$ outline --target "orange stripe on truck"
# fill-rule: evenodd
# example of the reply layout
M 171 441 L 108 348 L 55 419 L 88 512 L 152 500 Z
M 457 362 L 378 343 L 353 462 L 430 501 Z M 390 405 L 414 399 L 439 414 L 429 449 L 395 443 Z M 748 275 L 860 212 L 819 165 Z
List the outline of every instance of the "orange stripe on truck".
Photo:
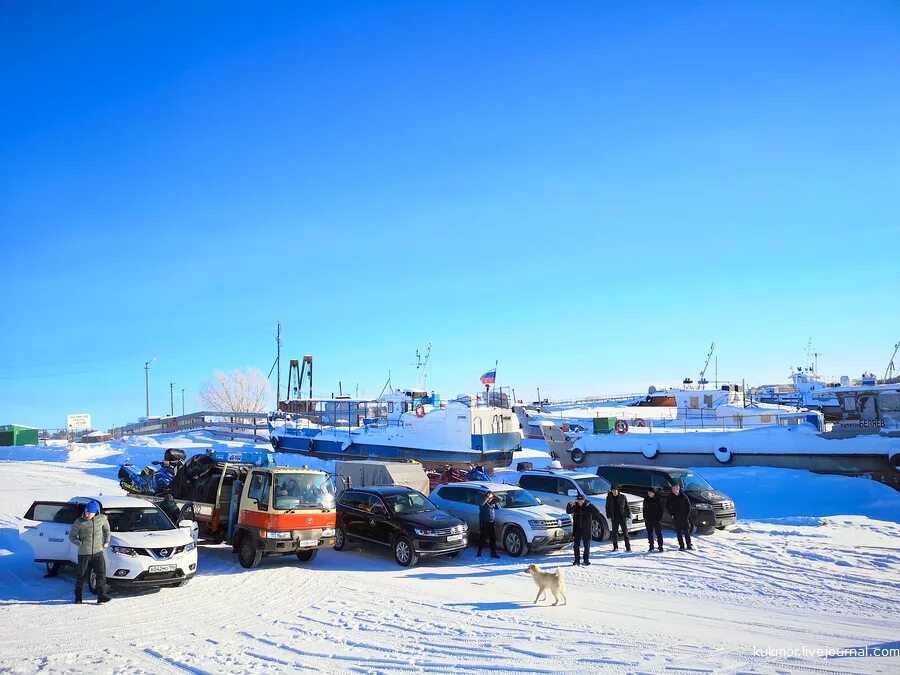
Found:
M 263 512 L 248 510 L 242 510 L 239 514 L 239 523 L 245 525 L 265 530 L 298 530 L 315 529 L 336 526 L 336 512 L 332 511 L 327 513 L 319 511 L 302 513 L 276 513 L 272 514 Z

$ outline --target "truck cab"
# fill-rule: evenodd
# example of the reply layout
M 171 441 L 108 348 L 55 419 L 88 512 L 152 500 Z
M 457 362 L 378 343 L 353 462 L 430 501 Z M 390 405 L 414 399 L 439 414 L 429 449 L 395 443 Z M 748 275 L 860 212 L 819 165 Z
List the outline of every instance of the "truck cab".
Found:
M 334 490 L 330 476 L 324 472 L 311 469 L 256 467 L 249 471 L 245 483 L 232 491 L 231 513 L 229 517 L 229 539 L 242 567 L 255 568 L 264 556 L 296 554 L 300 561 L 308 562 L 314 559 L 321 548 L 333 547 L 336 521 Z

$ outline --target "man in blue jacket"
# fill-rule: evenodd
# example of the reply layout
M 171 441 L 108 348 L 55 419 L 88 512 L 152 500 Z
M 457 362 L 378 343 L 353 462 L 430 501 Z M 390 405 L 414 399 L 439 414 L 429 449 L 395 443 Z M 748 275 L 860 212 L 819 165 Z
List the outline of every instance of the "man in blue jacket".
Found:
M 93 569 L 97 581 L 98 599 L 98 604 L 110 601 L 107 591 L 104 551 L 109 545 L 111 533 L 110 527 L 106 516 L 100 513 L 100 505 L 95 501 L 91 500 L 85 505 L 83 513 L 73 524 L 69 532 L 69 539 L 78 546 L 78 569 L 75 588 L 75 603 L 81 603 L 84 582 L 89 572 Z

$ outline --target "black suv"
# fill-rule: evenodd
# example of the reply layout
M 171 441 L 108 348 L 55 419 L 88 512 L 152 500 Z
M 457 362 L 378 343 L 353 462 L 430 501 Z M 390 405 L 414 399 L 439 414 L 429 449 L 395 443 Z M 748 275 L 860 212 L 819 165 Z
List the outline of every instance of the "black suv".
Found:
M 646 497 L 647 490 L 651 488 L 665 500 L 671 493 L 671 487 L 677 483 L 686 494 L 691 502 L 691 520 L 696 530 L 709 534 L 716 528 L 721 529 L 736 522 L 736 511 L 734 502 L 726 495 L 718 491 L 704 479 L 690 469 L 635 465 L 607 465 L 597 468 L 597 474 L 613 484 L 618 484 L 624 492 Z M 664 510 L 663 523 L 668 525 L 672 522 L 668 511 Z
M 334 549 L 339 551 L 345 548 L 348 542 L 357 541 L 382 545 L 392 549 L 397 563 L 404 567 L 414 565 L 421 558 L 445 555 L 455 557 L 466 548 L 468 541 L 468 527 L 464 522 L 440 510 L 422 493 L 404 486 L 374 486 L 360 489 L 349 489 L 342 493 L 337 503 L 337 520 Z

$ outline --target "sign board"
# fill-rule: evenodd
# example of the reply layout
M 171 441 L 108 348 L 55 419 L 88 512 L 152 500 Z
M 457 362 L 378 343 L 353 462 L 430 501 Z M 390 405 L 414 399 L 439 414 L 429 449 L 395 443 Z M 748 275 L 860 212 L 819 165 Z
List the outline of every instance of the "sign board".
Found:
M 67 429 L 71 431 L 86 430 L 92 428 L 91 419 L 91 414 L 71 414 L 67 416 Z

